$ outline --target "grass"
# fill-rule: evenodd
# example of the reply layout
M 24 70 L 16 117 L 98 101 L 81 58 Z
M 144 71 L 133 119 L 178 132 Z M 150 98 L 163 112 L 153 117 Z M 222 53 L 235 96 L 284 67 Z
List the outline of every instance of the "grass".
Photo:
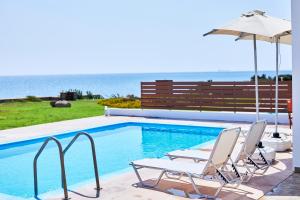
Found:
M 49 103 L 49 101 L 35 102 L 18 102 L 0 103 L 0 130 L 39 124 L 45 123 L 54 122 L 65 120 L 82 118 L 87 117 L 103 115 L 104 111 L 103 106 L 99 105 L 96 100 L 80 100 L 71 102 L 72 106 L 71 108 L 52 108 Z

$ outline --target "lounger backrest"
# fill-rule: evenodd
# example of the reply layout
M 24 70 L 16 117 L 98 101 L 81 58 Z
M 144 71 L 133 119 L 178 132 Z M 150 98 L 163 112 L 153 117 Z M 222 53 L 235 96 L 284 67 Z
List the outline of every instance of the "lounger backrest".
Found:
M 227 163 L 230 156 L 236 143 L 240 133 L 241 129 L 239 128 L 234 128 L 232 129 L 225 129 L 221 132 L 216 141 L 213 148 L 208 164 L 210 163 L 216 166 L 219 166 L 225 164 L 223 163 Z
M 255 151 L 259 143 L 260 142 L 264 132 L 267 124 L 266 121 L 258 121 L 254 123 L 253 123 L 251 127 L 250 128 L 245 140 L 244 144 L 242 148 L 243 153 L 244 153 L 247 155 L 252 155 Z

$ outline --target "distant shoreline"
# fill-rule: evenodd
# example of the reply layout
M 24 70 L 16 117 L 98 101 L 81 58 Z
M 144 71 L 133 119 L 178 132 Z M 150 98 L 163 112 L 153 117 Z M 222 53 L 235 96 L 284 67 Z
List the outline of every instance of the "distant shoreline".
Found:
M 12 76 L 0 76 L 0 83 L 1 87 L 0 92 L 0 99 L 23 98 L 27 96 L 37 96 L 39 97 L 58 96 L 61 91 L 66 91 L 72 89 L 77 89 L 83 92 L 90 91 L 94 94 L 99 94 L 105 97 L 109 97 L 114 94 L 125 95 L 132 94 L 140 97 L 140 82 L 143 81 L 168 80 L 183 81 L 206 81 L 210 80 L 217 81 L 248 81 L 254 75 L 254 71 L 235 71 L 233 72 L 193 72 L 151 73 L 104 74 L 90 74 L 56 75 L 34 75 Z M 265 74 L 268 76 L 275 76 L 275 71 L 260 71 L 259 74 Z M 280 71 L 280 74 L 284 74 L 291 73 L 291 71 Z

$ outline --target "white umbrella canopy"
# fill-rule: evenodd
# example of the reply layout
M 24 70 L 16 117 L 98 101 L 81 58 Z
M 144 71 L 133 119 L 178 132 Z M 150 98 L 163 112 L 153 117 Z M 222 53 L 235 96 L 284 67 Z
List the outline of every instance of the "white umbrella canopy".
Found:
M 239 38 L 253 40 L 253 35 L 256 35 L 256 39 L 258 40 L 270 42 L 276 42 L 275 36 L 283 34 L 283 36 L 286 32 L 291 30 L 291 22 L 287 20 L 273 17 L 266 15 L 264 11 L 255 10 L 244 14 L 243 14 L 237 19 L 233 20 L 226 25 L 219 28 L 213 30 L 203 35 L 213 34 L 230 35 L 236 36 Z M 290 44 L 291 42 L 290 37 L 286 37 L 280 42 Z
M 291 29 L 288 30 L 290 31 L 286 31 L 284 32 L 279 34 L 272 37 L 268 37 L 264 36 L 265 37 L 259 36 L 257 35 L 256 39 L 258 40 L 267 42 L 272 43 L 276 43 L 277 38 L 280 38 L 280 41 L 278 41 L 282 44 L 290 45 L 292 44 L 292 40 Z M 236 40 L 253 40 L 253 35 L 245 35 L 247 34 L 239 36 Z M 284 21 L 286 21 L 291 24 L 291 22 L 286 20 Z
M 203 35 L 205 36 L 213 34 L 220 35 L 226 35 L 237 36 L 237 40 L 241 39 L 246 40 L 253 40 L 254 50 L 254 61 L 255 75 L 256 105 L 257 121 L 259 118 L 259 103 L 258 86 L 257 63 L 257 53 L 256 40 L 260 40 L 268 42 L 277 43 L 277 54 L 278 52 L 278 44 L 279 42 L 287 44 L 291 44 L 291 25 L 290 21 L 282 19 L 272 17 L 264 14 L 266 13 L 258 10 L 254 10 L 245 14 L 243 14 L 237 19 L 233 20 L 226 25 L 219 28 L 213 30 Z M 278 53 L 277 55 L 277 68 L 278 70 Z M 276 115 L 276 125 L 277 123 L 277 114 Z M 278 93 L 276 93 L 276 94 L 278 98 Z M 277 108 L 275 112 L 277 113 Z

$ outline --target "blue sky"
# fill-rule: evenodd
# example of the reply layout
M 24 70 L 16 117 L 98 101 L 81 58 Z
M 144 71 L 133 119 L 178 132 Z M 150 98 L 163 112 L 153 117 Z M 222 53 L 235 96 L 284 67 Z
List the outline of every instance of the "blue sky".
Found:
M 248 41 L 235 42 L 233 37 L 227 36 L 218 36 L 202 37 L 202 34 L 229 21 L 234 18 L 239 17 L 241 13 L 255 9 L 263 10 L 272 16 L 290 19 L 290 1 L 280 0 L 228 0 L 224 1 L 216 0 L 62 0 L 0 0 L 0 75 L 55 74 L 76 74 L 150 72 L 212 71 L 235 70 L 240 71 L 253 69 L 253 53 L 252 42 Z M 272 70 L 275 66 L 275 45 L 260 42 L 258 46 L 259 60 L 259 70 Z M 282 45 L 281 50 L 281 69 L 287 70 L 291 69 L 291 47 Z

